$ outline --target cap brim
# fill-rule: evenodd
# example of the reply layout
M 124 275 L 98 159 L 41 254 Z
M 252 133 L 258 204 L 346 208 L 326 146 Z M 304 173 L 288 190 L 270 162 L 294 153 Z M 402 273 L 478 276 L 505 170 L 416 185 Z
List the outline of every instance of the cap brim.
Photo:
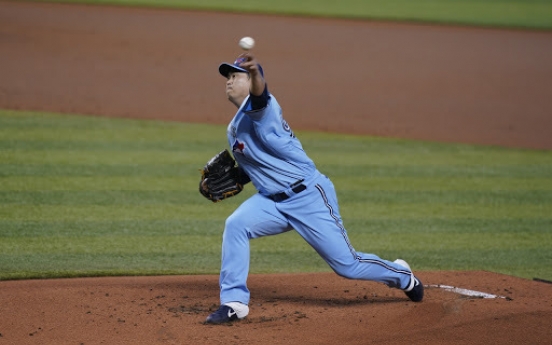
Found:
M 240 67 L 227 63 L 222 63 L 219 67 L 219 72 L 222 76 L 227 77 L 228 77 L 229 73 L 234 72 L 248 73 L 248 71 Z

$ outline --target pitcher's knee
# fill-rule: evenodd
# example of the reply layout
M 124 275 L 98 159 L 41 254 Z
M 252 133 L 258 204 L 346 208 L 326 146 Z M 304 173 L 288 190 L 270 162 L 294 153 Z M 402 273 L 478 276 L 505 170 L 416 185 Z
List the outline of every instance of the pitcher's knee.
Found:
M 248 225 L 245 217 L 239 217 L 234 215 L 230 215 L 226 220 L 225 223 L 224 236 L 234 236 L 245 235 L 249 236 L 248 233 Z

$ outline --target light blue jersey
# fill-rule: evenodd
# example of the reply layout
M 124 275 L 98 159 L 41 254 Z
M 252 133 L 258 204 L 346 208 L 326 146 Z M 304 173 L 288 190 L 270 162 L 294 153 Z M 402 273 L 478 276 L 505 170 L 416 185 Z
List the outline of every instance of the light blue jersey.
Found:
M 281 108 L 274 96 L 268 94 L 268 102 L 265 108 L 258 110 L 251 110 L 250 96 L 245 99 L 227 129 L 227 137 L 234 156 L 240 167 L 247 174 L 258 191 L 265 196 L 280 192 L 286 189 L 291 185 L 312 175 L 316 169 L 312 160 L 308 157 L 299 141 L 283 117 Z

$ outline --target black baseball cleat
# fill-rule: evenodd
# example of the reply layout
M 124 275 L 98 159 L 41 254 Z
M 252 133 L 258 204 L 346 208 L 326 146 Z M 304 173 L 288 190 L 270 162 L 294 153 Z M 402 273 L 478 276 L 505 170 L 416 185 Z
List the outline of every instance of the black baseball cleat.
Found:
M 411 301 L 416 302 L 420 302 L 423 300 L 424 294 L 424 287 L 421 281 L 413 275 L 411 279 L 414 279 L 414 285 L 411 290 L 407 291 L 405 289 L 405 294 L 409 297 Z
M 217 324 L 228 323 L 239 319 L 237 313 L 234 309 L 226 305 L 221 305 L 218 310 L 208 316 L 205 323 L 212 324 Z
M 416 302 L 422 302 L 424 295 L 424 287 L 421 281 L 411 273 L 411 281 L 408 287 L 404 290 L 405 294 L 409 297 L 411 301 Z M 406 268 L 412 272 L 411 268 L 407 262 L 401 259 L 394 260 L 394 262 Z

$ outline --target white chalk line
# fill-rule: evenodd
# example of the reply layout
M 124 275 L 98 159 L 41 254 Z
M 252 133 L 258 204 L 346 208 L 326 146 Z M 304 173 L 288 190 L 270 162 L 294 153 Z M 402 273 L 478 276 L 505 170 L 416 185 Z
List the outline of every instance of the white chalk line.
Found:
M 463 295 L 472 297 L 489 299 L 500 298 L 506 298 L 508 297 L 488 293 L 472 290 L 445 285 L 441 285 L 440 284 L 436 285 L 426 285 L 426 287 L 436 288 L 440 288 L 451 292 Z

